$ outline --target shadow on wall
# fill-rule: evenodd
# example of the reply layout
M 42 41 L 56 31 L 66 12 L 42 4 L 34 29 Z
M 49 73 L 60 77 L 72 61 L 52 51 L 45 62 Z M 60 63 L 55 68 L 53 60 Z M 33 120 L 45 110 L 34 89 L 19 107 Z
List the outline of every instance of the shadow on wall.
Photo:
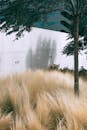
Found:
M 29 68 L 32 69 L 47 69 L 49 65 L 54 63 L 56 55 L 56 42 L 54 40 L 52 41 L 49 39 L 43 39 L 39 38 L 37 44 L 35 51 L 32 50 L 32 48 L 30 48 L 27 54 L 26 59 L 26 68 L 29 69 Z

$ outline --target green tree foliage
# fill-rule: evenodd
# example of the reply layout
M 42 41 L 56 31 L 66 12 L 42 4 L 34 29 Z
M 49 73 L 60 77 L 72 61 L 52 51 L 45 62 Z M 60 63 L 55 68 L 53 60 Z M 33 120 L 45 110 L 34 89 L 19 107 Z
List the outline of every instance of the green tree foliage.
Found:
M 60 6 L 59 5 L 61 0 L 0 0 L 0 17 L 2 18 L 1 21 L 0 30 L 6 32 L 6 34 L 10 34 L 14 32 L 16 32 L 16 36 L 19 37 L 22 35 L 25 30 L 28 31 L 30 31 L 32 26 L 33 26 L 33 24 L 39 20 L 39 21 L 44 20 L 46 20 L 47 14 L 54 11 L 59 10 Z
M 62 54 L 66 54 L 68 56 L 74 55 L 74 41 L 73 40 L 70 42 L 64 47 L 62 52 L 64 53 Z M 87 40 L 85 45 L 84 39 L 79 39 L 78 45 L 79 44 L 78 52 L 80 53 L 81 50 L 86 49 L 87 44 Z
M 68 0 L 68 1 L 65 5 L 65 10 L 61 12 L 62 16 L 66 17 L 65 18 L 65 21 L 61 21 L 61 24 L 66 27 L 68 31 L 64 30 L 61 30 L 61 31 L 69 33 L 69 35 L 68 39 L 73 39 L 68 43 L 69 44 L 65 46 L 63 50 L 63 54 L 69 55 L 73 55 L 74 53 L 74 38 L 73 40 L 74 36 L 74 18 L 76 13 L 78 12 L 79 18 L 79 43 L 78 41 L 79 48 L 79 52 L 87 47 L 87 0 L 72 0 L 74 5 L 74 7 L 72 10 L 72 4 L 71 6 L 70 0 Z

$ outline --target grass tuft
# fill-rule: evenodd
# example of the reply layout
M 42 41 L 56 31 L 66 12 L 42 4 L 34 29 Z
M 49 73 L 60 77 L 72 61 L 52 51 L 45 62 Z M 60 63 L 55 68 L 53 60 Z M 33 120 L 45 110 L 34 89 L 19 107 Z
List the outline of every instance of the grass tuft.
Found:
M 87 130 L 87 80 L 83 78 L 80 78 L 80 97 L 78 98 L 74 96 L 73 87 L 74 81 L 73 77 L 73 73 L 69 72 L 64 73 L 60 71 L 44 71 L 38 70 L 32 71 L 28 70 L 30 71 L 21 74 L 17 74 L 0 79 L 0 130 Z

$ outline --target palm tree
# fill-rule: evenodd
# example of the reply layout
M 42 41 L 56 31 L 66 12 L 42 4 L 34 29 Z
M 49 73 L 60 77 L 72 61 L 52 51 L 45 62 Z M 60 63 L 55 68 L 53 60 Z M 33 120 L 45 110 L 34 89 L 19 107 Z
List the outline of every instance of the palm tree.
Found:
M 79 79 L 78 64 L 78 54 L 80 49 L 82 49 L 83 42 L 84 40 L 84 44 L 85 42 L 87 46 L 87 0 L 67 0 L 65 3 L 65 10 L 62 12 L 60 13 L 68 20 L 62 21 L 61 20 L 61 24 L 63 24 L 66 28 L 66 30 L 62 30 L 60 31 L 64 31 L 69 33 L 69 38 L 70 38 L 74 39 L 64 48 L 63 53 L 67 53 L 67 55 L 72 54 L 74 54 L 74 91 L 76 95 L 79 95 Z M 83 40 L 83 41 L 79 39 L 81 38 L 79 37 L 84 37 Z

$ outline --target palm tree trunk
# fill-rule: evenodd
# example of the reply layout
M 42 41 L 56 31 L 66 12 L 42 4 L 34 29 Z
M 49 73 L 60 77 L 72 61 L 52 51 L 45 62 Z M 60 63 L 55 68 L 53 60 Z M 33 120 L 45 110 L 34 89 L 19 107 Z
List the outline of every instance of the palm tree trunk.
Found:
M 75 95 L 79 96 L 79 77 L 78 64 L 78 48 L 79 44 L 78 46 L 79 34 L 79 16 L 77 15 L 75 15 L 74 20 L 74 91 Z

